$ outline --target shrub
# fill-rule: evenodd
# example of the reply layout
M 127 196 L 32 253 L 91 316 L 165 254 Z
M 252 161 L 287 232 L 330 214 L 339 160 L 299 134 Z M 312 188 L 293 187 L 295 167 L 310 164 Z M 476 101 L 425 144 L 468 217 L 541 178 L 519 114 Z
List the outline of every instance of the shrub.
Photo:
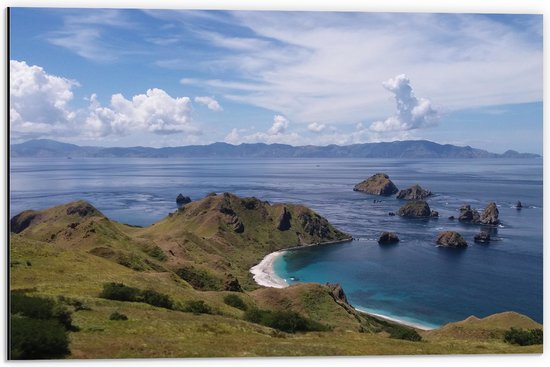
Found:
M 200 269 L 190 266 L 180 268 L 175 272 L 179 277 L 187 282 L 194 288 L 199 290 L 208 291 L 217 291 L 222 290 L 222 280 L 204 269 Z
M 128 317 L 124 314 L 120 313 L 117 311 L 116 311 L 112 313 L 109 318 L 111 320 L 120 321 L 118 320 L 124 321 L 128 320 Z
M 389 331 L 390 333 L 390 338 L 407 340 L 412 341 L 421 341 L 422 337 L 419 335 L 417 331 L 411 328 L 402 327 L 398 326 L 399 327 L 395 327 Z
M 326 331 L 330 329 L 328 327 L 292 311 L 276 311 L 262 310 L 255 308 L 245 311 L 245 320 L 256 323 L 289 333 L 293 333 L 301 331 Z
M 520 328 L 512 328 L 504 333 L 504 340 L 509 343 L 518 345 L 523 346 L 539 344 L 543 344 L 543 329 L 536 329 L 524 330 Z
M 187 302 L 183 310 L 185 312 L 191 312 L 195 314 L 209 314 L 213 313 L 211 307 L 201 300 L 193 300 Z
M 152 290 L 144 290 L 140 298 L 140 301 L 151 305 L 164 308 L 171 309 L 173 308 L 173 302 L 169 296 Z
M 114 300 L 132 302 L 136 302 L 139 296 L 140 290 L 136 288 L 126 286 L 121 283 L 107 283 L 103 285 L 103 290 L 99 296 L 103 298 Z
M 144 251 L 150 256 L 160 261 L 166 261 L 167 257 L 163 250 L 159 247 L 155 245 L 153 245 L 145 247 Z
M 249 308 L 248 307 L 244 302 L 238 295 L 234 294 L 229 294 L 224 297 L 224 303 L 232 307 L 234 307 L 242 310 L 245 311 Z
M 57 359 L 65 357 L 69 354 L 69 339 L 65 327 L 55 319 L 36 319 L 25 317 L 11 315 L 11 326 L 10 330 L 11 334 L 10 345 L 10 359 L 21 359 L 25 360 L 32 359 Z
M 69 331 L 76 331 L 79 329 L 72 324 L 72 317 L 70 312 L 67 308 L 51 299 L 34 296 L 28 296 L 20 292 L 11 292 L 11 308 L 10 310 L 11 314 L 19 314 L 28 318 L 45 320 L 50 319 L 55 319 Z
M 137 288 L 130 287 L 120 283 L 107 283 L 103 285 L 103 290 L 100 294 L 100 297 L 113 300 L 131 302 L 140 302 L 149 304 L 158 307 L 173 309 L 174 305 L 172 300 L 168 295 L 152 290 L 147 290 L 143 291 Z

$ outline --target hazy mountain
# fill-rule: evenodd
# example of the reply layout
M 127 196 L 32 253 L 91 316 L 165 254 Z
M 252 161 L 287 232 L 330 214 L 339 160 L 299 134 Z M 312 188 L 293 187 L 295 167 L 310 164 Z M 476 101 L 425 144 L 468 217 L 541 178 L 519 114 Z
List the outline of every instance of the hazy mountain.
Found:
M 524 158 L 541 157 L 537 154 L 525 153 L 519 153 L 511 149 L 502 154 L 491 153 L 485 150 L 473 148 L 469 146 L 463 147 L 448 144 L 444 145 L 424 140 L 416 140 L 358 144 L 343 146 L 336 145 L 320 146 L 294 146 L 282 144 L 265 144 L 261 143 L 233 145 L 225 143 L 216 143 L 208 145 L 197 145 L 159 148 L 143 147 L 107 147 L 80 146 L 46 139 L 32 140 L 19 144 L 14 144 L 10 146 L 11 157 L 134 157 L 138 158 L 199 157 L 237 157 L 260 158 L 301 158 L 305 157 L 326 158 Z

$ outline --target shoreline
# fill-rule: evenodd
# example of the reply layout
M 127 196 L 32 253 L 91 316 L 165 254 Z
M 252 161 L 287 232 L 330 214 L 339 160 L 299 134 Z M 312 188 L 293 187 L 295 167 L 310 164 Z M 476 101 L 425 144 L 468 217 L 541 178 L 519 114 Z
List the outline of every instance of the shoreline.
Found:
M 416 329 L 424 331 L 434 330 L 438 327 L 430 327 L 425 325 L 404 320 L 392 317 L 377 313 L 370 312 L 360 308 L 360 307 L 351 306 L 358 312 L 366 315 L 384 320 Z
M 281 289 L 290 286 L 290 284 L 276 273 L 274 267 L 275 260 L 289 251 L 297 250 L 302 248 L 325 245 L 335 244 L 349 242 L 353 240 L 353 238 L 327 242 L 310 244 L 299 246 L 295 246 L 279 250 L 268 254 L 256 265 L 248 270 L 253 274 L 253 278 L 256 283 L 261 286 Z M 436 329 L 436 327 L 432 327 L 417 323 L 399 319 L 381 314 L 368 311 L 354 306 L 350 304 L 353 309 L 358 312 L 372 317 L 379 318 L 383 320 L 424 331 Z
M 353 241 L 353 237 L 350 236 L 349 238 L 338 240 L 302 245 L 285 248 L 268 254 L 256 265 L 250 268 L 249 272 L 253 274 L 253 279 L 258 285 L 266 287 L 279 288 L 285 288 L 289 286 L 286 280 L 280 277 L 275 271 L 273 265 L 275 260 L 286 252 L 309 247 L 344 243 Z

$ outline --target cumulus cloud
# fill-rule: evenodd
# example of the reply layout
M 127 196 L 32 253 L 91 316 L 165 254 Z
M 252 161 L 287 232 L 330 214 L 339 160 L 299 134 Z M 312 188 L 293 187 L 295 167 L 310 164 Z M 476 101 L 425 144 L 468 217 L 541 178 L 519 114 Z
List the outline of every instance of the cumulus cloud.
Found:
M 289 122 L 285 117 L 280 115 L 275 115 L 273 124 L 267 132 L 268 135 L 278 135 L 283 134 L 288 127 L 289 123 Z
M 92 94 L 88 100 L 88 107 L 81 109 L 71 108 L 70 103 L 73 99 L 73 88 L 79 85 L 76 81 L 49 74 L 42 67 L 29 65 L 23 61 L 10 60 L 10 123 L 12 138 L 18 139 L 44 137 L 77 136 L 88 138 L 105 137 L 111 135 L 129 135 L 136 132 L 147 132 L 161 135 L 179 133 L 198 135 L 201 131 L 194 126 L 191 117 L 191 100 L 187 97 L 172 97 L 162 89 L 154 88 L 147 90 L 145 94 L 138 94 L 127 100 L 122 94 L 115 94 L 111 96 L 109 105 L 104 106 L 100 103 L 96 94 Z
M 417 98 L 414 94 L 408 78 L 403 73 L 382 83 L 383 87 L 395 95 L 396 106 L 396 114 L 393 115 L 382 121 L 377 121 L 372 123 L 369 128 L 373 132 L 405 131 L 428 127 L 437 124 L 439 117 L 437 111 L 433 109 L 430 100 L 423 98 Z
M 211 110 L 216 112 L 220 112 L 224 110 L 223 109 L 218 102 L 214 98 L 207 96 L 198 96 L 193 100 L 197 103 L 198 103 L 202 104 L 206 106 Z
M 73 88 L 79 85 L 76 81 L 46 73 L 42 67 L 29 65 L 23 61 L 10 60 L 10 121 L 11 131 L 13 135 L 22 137 L 53 132 L 62 128 L 73 121 L 76 113 L 70 109 L 69 104 L 73 98 Z
M 318 133 L 321 132 L 326 129 L 326 125 L 321 123 L 315 122 L 309 123 L 307 127 L 309 131 L 316 132 Z
M 92 96 L 91 111 L 87 122 L 89 126 L 93 126 L 105 134 L 114 133 L 123 135 L 138 130 L 151 132 L 157 134 L 170 134 L 183 132 L 192 133 L 198 132 L 191 124 L 190 113 L 191 109 L 189 97 L 172 97 L 162 89 L 154 88 L 149 90 L 144 94 L 133 96 L 131 100 L 127 99 L 121 94 L 112 95 L 109 107 L 102 107 L 96 100 L 95 96 Z
M 296 132 L 287 132 L 290 122 L 283 116 L 279 115 L 275 115 L 272 125 L 267 131 L 254 132 L 254 133 L 246 129 L 239 130 L 234 127 L 229 134 L 225 137 L 224 141 L 231 144 L 250 143 L 266 143 L 268 144 L 277 143 L 297 145 L 303 142 L 303 138 Z

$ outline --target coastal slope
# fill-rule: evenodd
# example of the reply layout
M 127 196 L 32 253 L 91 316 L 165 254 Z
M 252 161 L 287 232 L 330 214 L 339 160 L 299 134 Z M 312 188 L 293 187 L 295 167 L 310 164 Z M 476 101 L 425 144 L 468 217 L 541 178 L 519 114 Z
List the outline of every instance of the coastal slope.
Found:
M 300 205 L 268 203 L 254 198 L 243 198 L 230 194 L 218 194 L 192 203 L 151 226 L 144 228 L 128 226 L 109 219 L 87 202 L 78 201 L 39 211 L 26 211 L 11 219 L 10 250 L 10 287 L 12 291 L 55 300 L 71 310 L 73 323 L 79 331 L 70 332 L 70 358 L 154 358 L 253 356 L 491 353 L 541 353 L 542 345 L 522 347 L 506 343 L 500 338 L 479 338 L 476 333 L 459 338 L 443 329 L 443 334 L 424 334 L 425 342 L 420 343 L 405 339 L 422 332 L 357 312 L 347 303 L 344 291 L 338 285 L 300 284 L 282 289 L 262 288 L 252 282 L 248 269 L 270 252 L 288 247 L 349 239 L 348 235 L 339 231 L 318 214 Z M 144 293 L 168 297 L 170 307 L 146 303 L 140 298 L 129 301 L 106 298 L 101 291 L 114 282 Z M 295 319 L 316 331 L 286 333 L 276 321 Z M 515 319 L 506 318 L 499 320 L 499 328 L 518 325 Z M 127 321 L 112 321 L 114 312 L 127 316 Z M 484 322 L 478 328 L 493 328 L 492 323 Z M 538 326 L 526 322 L 523 327 Z

